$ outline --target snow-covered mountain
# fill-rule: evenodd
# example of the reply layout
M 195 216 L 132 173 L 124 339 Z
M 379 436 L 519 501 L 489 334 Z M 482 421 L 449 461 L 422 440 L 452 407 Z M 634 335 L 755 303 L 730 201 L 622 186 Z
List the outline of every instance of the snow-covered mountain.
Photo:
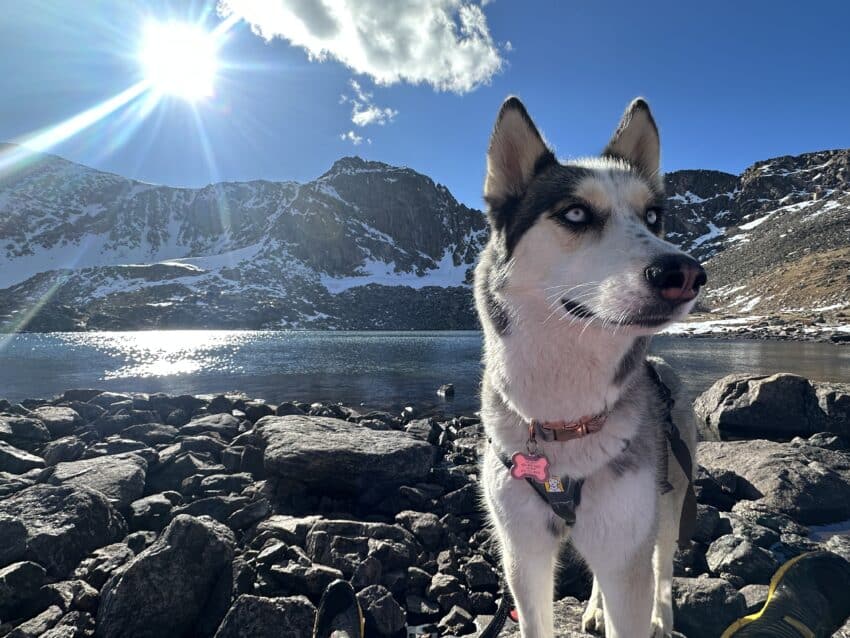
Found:
M 53 156 L 42 156 L 24 169 L 0 178 L 0 328 L 33 330 L 116 329 L 175 327 L 458 328 L 475 324 L 467 283 L 476 257 L 487 237 L 484 214 L 459 204 L 445 187 L 412 170 L 351 157 L 338 160 L 328 172 L 308 184 L 264 181 L 216 184 L 200 189 L 174 188 L 146 184 L 93 170 Z
M 399 329 L 473 328 L 477 325 L 469 286 L 473 264 L 488 235 L 484 214 L 459 204 L 445 187 L 412 170 L 351 157 L 338 160 L 327 173 L 308 183 L 258 181 L 214 184 L 200 189 L 159 187 L 91 169 L 45 154 L 18 171 L 0 177 L 0 330 L 131 329 L 161 327 Z M 850 308 L 850 150 L 835 150 L 758 162 L 738 176 L 707 169 L 668 173 L 668 237 L 706 262 L 710 283 L 702 307 L 730 316 L 831 313 L 840 317 Z

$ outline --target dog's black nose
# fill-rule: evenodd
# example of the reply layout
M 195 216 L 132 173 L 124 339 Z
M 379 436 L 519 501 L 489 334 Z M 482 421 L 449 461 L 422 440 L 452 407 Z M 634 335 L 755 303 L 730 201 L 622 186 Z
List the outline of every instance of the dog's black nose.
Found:
M 695 298 L 701 286 L 705 285 L 707 278 L 705 271 L 699 263 L 689 256 L 677 254 L 667 254 L 657 257 L 645 270 L 645 276 L 650 285 L 659 292 L 664 299 L 675 302 L 682 302 L 689 301 Z

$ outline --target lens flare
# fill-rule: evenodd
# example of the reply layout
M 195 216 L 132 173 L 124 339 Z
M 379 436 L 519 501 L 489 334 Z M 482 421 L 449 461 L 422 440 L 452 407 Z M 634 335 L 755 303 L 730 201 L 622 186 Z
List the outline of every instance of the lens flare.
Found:
M 218 47 L 217 38 L 197 25 L 175 21 L 163 22 L 151 21 L 146 24 L 139 56 L 145 78 L 150 84 L 153 90 L 161 94 L 175 96 L 191 102 L 212 96 L 218 67 L 217 53 Z

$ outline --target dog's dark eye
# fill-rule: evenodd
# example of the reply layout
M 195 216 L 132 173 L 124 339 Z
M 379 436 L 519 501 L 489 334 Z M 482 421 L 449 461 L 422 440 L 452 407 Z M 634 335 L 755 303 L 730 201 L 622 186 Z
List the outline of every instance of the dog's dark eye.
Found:
M 646 222 L 649 226 L 656 226 L 659 222 L 661 217 L 661 213 L 659 209 L 655 208 L 648 208 L 645 214 L 645 218 Z
M 590 213 L 584 207 L 578 206 L 573 206 L 561 212 L 560 215 L 564 220 L 570 224 L 579 226 L 589 223 L 590 219 Z

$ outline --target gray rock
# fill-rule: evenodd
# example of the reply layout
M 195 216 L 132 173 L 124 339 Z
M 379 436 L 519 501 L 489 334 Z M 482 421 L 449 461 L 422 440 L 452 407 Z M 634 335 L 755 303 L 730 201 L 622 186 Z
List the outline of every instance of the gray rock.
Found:
M 673 599 L 675 628 L 690 638 L 717 638 L 731 623 L 745 614 L 746 606 L 744 597 L 725 580 L 712 578 L 682 578 L 676 577 L 673 581 Z
M 41 565 L 33 562 L 19 562 L 0 569 L 0 619 L 6 619 L 25 618 L 35 612 L 41 611 L 47 604 L 39 608 L 37 598 L 44 598 L 41 589 L 48 581 L 47 573 Z
M 27 554 L 46 568 L 51 575 L 62 577 L 68 573 L 91 551 L 115 541 L 125 535 L 126 527 L 124 521 L 107 499 L 100 493 L 84 487 L 35 485 L 0 501 L 0 517 L 17 518 L 25 525 L 27 533 Z
M 841 535 L 832 535 L 824 544 L 824 549 L 828 550 L 840 556 L 849 561 L 850 561 L 850 537 Z
M 256 529 L 256 535 L 258 536 L 266 534 L 279 539 L 290 545 L 304 546 L 306 543 L 307 535 L 315 523 L 322 519 L 318 516 L 297 517 L 277 514 L 279 515 L 273 515 L 259 523 Z
M 63 462 L 56 465 L 53 473 L 49 480 L 52 485 L 66 485 L 86 487 L 99 491 L 121 510 L 140 498 L 144 492 L 147 464 L 144 459 L 134 454 L 127 455 L 98 457 L 70 462 Z
M 779 567 L 779 563 L 769 551 L 755 545 L 749 541 L 731 534 L 720 537 L 711 544 L 706 554 L 706 560 L 711 571 L 715 574 L 730 574 L 740 577 L 746 584 L 768 584 L 772 576 Z
M 357 593 L 357 598 L 363 612 L 366 623 L 366 631 L 371 635 L 372 633 L 383 636 L 393 636 L 405 627 L 406 614 L 404 610 L 385 587 L 378 585 L 371 585 Z
M 134 558 L 135 553 L 125 542 L 118 542 L 96 549 L 93 553 L 79 563 L 73 574 L 74 578 L 83 580 L 99 591 L 110 577 L 127 564 Z
M 0 471 L 7 472 L 13 474 L 24 474 L 33 469 L 39 469 L 45 466 L 44 460 L 40 457 L 15 447 L 0 440 Z
M 0 415 L 0 441 L 4 441 L 13 446 L 33 453 L 42 445 L 51 439 L 50 432 L 41 421 L 29 417 Z
M 209 463 L 195 455 L 190 453 L 183 453 L 161 462 L 148 473 L 146 484 L 146 492 L 151 493 L 163 492 L 179 488 L 184 480 L 194 475 L 201 475 L 206 476 L 222 472 L 224 467 L 217 464 Z
M 229 527 L 234 530 L 242 530 L 265 518 L 271 512 L 271 506 L 269 502 L 266 498 L 259 498 L 231 514 L 226 522 Z
M 850 437 L 850 384 L 815 383 L 816 393 L 820 408 L 827 416 L 829 430 L 845 437 Z
M 128 522 L 131 531 L 145 530 L 160 531 L 170 522 L 173 507 L 182 503 L 182 498 L 178 492 L 164 492 L 139 499 L 130 503 Z
M 216 433 L 225 439 L 230 440 L 239 434 L 239 429 L 240 421 L 230 414 L 224 413 L 220 413 L 194 419 L 180 428 L 180 434 L 184 436 L 188 436 L 211 432 Z
M 202 498 L 184 505 L 174 508 L 173 513 L 174 516 L 184 515 L 195 516 L 207 516 L 221 523 L 226 523 L 231 516 L 236 512 L 247 506 L 250 502 L 249 497 L 233 496 L 215 496 L 213 497 Z
M 236 599 L 215 635 L 215 638 L 311 638 L 316 609 L 307 598 L 302 596 L 273 598 L 267 598 L 243 594 Z
M 144 423 L 131 426 L 122 431 L 122 436 L 128 438 L 150 445 L 170 444 L 178 434 L 177 428 L 172 426 L 159 423 Z
M 436 549 L 443 537 L 444 529 L 439 519 L 435 514 L 431 513 L 408 511 L 403 511 L 396 515 L 395 520 L 400 523 L 414 535 L 422 544 L 427 549 Z
M 78 426 L 83 425 L 83 419 L 76 411 L 69 407 L 45 406 L 34 409 L 33 413 L 35 417 L 42 421 L 54 438 L 64 436 L 69 434 Z
M 177 637 L 189 635 L 199 620 L 199 616 L 222 571 L 230 568 L 235 544 L 233 534 L 225 527 L 213 521 L 185 516 L 177 516 L 156 542 L 130 562 L 126 569 L 112 577 L 103 588 L 98 618 L 97 635 L 103 638 L 155 638 L 166 635 Z
M 0 567 L 10 564 L 22 558 L 26 551 L 27 530 L 23 523 L 18 519 L 5 516 L 0 516 L 0 539 L 2 539 L 2 543 L 0 543 Z
M 306 551 L 312 561 L 339 569 L 348 579 L 352 575 L 360 562 L 370 555 L 374 555 L 381 562 L 385 571 L 406 568 L 414 563 L 417 555 L 416 541 L 408 531 L 400 527 L 377 523 L 369 523 L 354 521 L 335 521 L 319 520 L 312 527 L 306 538 Z
M 80 458 L 86 450 L 86 446 L 84 442 L 76 436 L 66 436 L 52 441 L 43 447 L 42 453 L 46 466 L 53 466 L 59 463 L 64 462 L 74 461 Z
M 475 592 L 484 591 L 496 592 L 499 587 L 499 578 L 493 568 L 485 559 L 480 556 L 473 556 L 461 570 L 464 576 L 466 583 L 470 590 Z
M 770 586 L 762 584 L 751 584 L 741 588 L 738 592 L 744 597 L 746 608 L 746 613 L 749 614 L 759 611 L 763 606 L 767 599 Z
M 473 633 L 475 629 L 473 618 L 470 613 L 458 605 L 454 605 L 440 621 L 438 625 L 442 633 L 452 635 L 465 635 Z
M 712 472 L 723 470 L 736 472 L 746 483 L 738 488 L 748 499 L 760 499 L 765 506 L 789 516 L 800 523 L 811 524 L 835 522 L 850 519 L 850 454 L 807 445 L 784 444 L 763 440 L 732 442 L 703 442 L 698 444 L 698 458 L 700 463 Z
M 282 564 L 270 566 L 269 574 L 285 595 L 298 594 L 304 594 L 318 600 L 330 584 L 335 580 L 343 578 L 343 574 L 338 570 L 327 566 L 310 563 L 305 565 L 293 560 L 288 560 Z
M 335 418 L 294 416 L 266 417 L 257 422 L 255 429 L 265 444 L 264 459 L 266 470 L 280 477 L 302 482 L 323 492 L 356 493 L 376 485 L 398 485 L 420 481 L 426 477 L 434 461 L 436 447 L 397 431 L 378 432 Z
M 771 376 L 729 375 L 719 380 L 695 400 L 694 409 L 704 425 L 722 438 L 731 437 L 753 438 L 758 437 L 787 439 L 797 435 L 806 436 L 828 428 L 828 418 L 820 406 L 815 389 L 809 381 L 801 376 L 780 372 Z
M 49 607 L 35 617 L 15 627 L 5 638 L 40 638 L 55 626 L 63 616 L 63 612 L 60 607 L 54 605 Z

